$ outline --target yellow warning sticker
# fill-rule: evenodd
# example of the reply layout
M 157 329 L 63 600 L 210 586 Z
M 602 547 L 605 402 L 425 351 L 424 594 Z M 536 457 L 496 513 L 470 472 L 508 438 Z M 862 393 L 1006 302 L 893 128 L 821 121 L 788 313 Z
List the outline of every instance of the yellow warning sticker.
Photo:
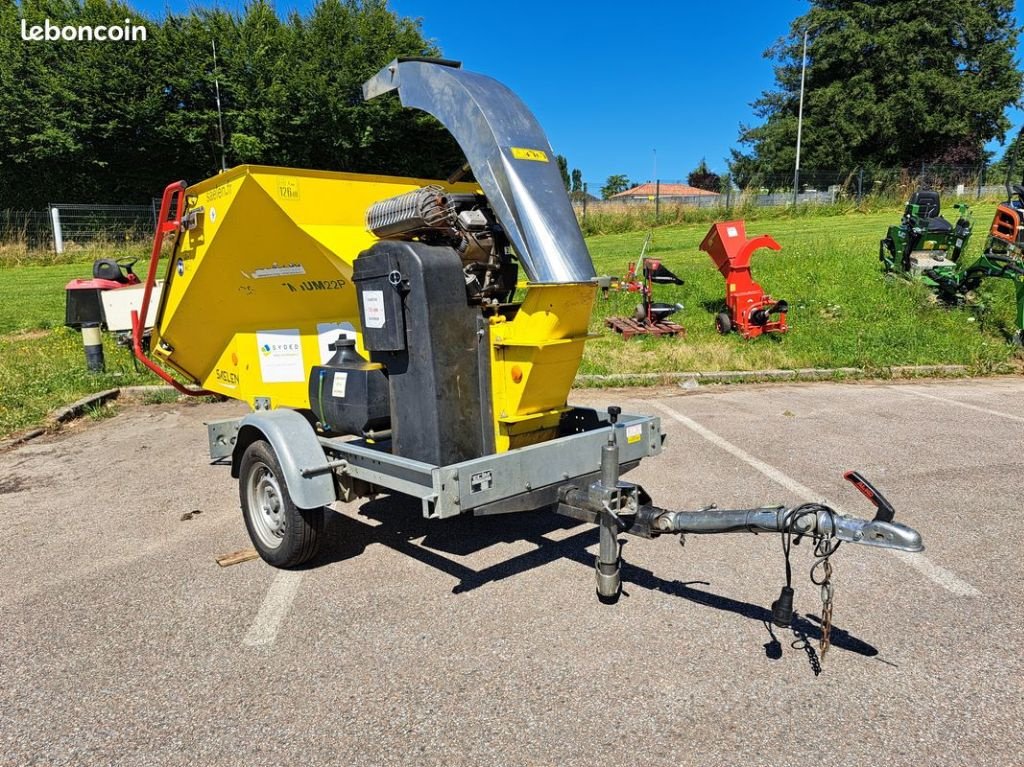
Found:
M 544 151 L 536 149 L 516 147 L 511 147 L 510 150 L 513 158 L 521 160 L 527 160 L 543 162 L 549 162 L 547 155 Z
M 638 442 L 642 439 L 642 425 L 638 424 L 628 425 L 626 429 L 627 443 L 632 444 Z

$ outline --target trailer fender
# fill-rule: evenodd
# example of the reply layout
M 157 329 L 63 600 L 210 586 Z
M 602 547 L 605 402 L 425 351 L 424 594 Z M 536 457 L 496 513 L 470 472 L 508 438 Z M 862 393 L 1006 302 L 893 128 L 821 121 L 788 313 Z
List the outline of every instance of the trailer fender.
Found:
M 330 504 L 337 500 L 333 476 L 329 470 L 310 474 L 308 470 L 326 465 L 326 457 L 313 428 L 303 416 L 296 411 L 284 408 L 252 413 L 241 420 L 236 443 L 233 450 L 231 474 L 235 478 L 239 477 L 242 457 L 249 445 L 261 438 L 270 444 L 280 463 L 288 492 L 294 504 L 299 508 L 310 509 Z

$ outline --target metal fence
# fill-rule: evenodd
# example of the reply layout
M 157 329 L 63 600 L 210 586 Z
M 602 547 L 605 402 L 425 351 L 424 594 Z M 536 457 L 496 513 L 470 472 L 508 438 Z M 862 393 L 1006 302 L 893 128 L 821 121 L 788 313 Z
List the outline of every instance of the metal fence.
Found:
M 110 205 L 50 204 L 49 211 L 53 246 L 56 252 L 61 253 L 69 246 L 100 243 L 113 244 L 137 242 L 151 237 L 156 225 L 157 211 L 152 203 L 148 205 Z
M 53 249 L 52 229 L 49 214 L 45 211 L 26 211 L 0 210 L 0 244 L 22 244 L 31 249 Z
M 1004 197 L 1005 193 L 1000 171 L 993 172 L 985 166 L 949 166 L 925 165 L 913 168 L 834 170 L 801 169 L 799 193 L 793 194 L 793 174 L 750 173 L 741 188 L 735 179 L 724 176 L 717 192 L 692 193 L 685 181 L 659 179 L 645 182 L 639 192 L 602 199 L 598 197 L 602 184 L 590 182 L 570 194 L 579 216 L 585 220 L 587 211 L 652 210 L 657 217 L 659 210 L 687 208 L 727 209 L 742 206 L 826 205 L 868 198 L 888 198 L 895 202 L 907 199 L 917 189 L 937 189 L 946 198 L 954 197 L 963 200 Z M 99 204 L 53 204 L 45 211 L 0 211 L 0 244 L 17 244 L 34 250 L 45 249 L 59 252 L 84 246 L 141 242 L 150 239 L 155 228 L 160 202 L 155 198 L 148 204 L 117 205 Z
M 985 165 L 963 166 L 925 164 L 909 168 L 857 168 L 850 170 L 804 169 L 800 171 L 798 192 L 794 195 L 794 175 L 751 171 L 740 177 L 721 176 L 717 189 L 689 193 L 684 189 L 690 185 L 685 181 L 661 179 L 633 182 L 629 189 L 602 200 L 603 183 L 589 182 L 573 193 L 573 202 L 578 208 L 623 205 L 665 205 L 704 208 L 729 207 L 739 204 L 758 206 L 782 206 L 796 204 L 833 204 L 839 201 L 852 200 L 860 201 L 866 197 L 904 199 L 918 189 L 936 189 L 946 196 L 979 199 L 983 197 L 1003 196 L 1002 170 L 992 170 Z
M 158 212 L 158 201 L 149 205 L 62 204 L 51 204 L 46 211 L 0 210 L 0 244 L 22 246 L 32 250 L 45 249 L 60 253 L 74 248 L 101 245 L 113 245 L 145 241 L 152 237 Z

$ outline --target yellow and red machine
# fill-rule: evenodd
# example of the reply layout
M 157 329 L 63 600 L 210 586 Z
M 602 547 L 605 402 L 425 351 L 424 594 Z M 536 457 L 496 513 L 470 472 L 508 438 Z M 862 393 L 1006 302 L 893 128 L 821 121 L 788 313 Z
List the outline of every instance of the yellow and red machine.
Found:
M 814 538 L 827 559 L 841 539 L 914 551 L 923 548 L 918 533 L 885 517 L 857 521 L 820 505 L 681 512 L 657 508 L 639 486 L 620 480 L 620 475 L 660 452 L 664 438 L 658 417 L 576 407 L 567 401 L 581 360 L 598 282 L 547 139 L 525 105 L 505 87 L 454 63 L 397 59 L 363 86 L 366 99 L 396 90 L 403 104 L 433 114 L 457 139 L 476 181 L 462 184 L 416 179 L 242 165 L 191 187 L 180 181 L 165 189 L 141 310 L 134 319 L 135 354 L 164 379 L 188 394 L 214 393 L 249 403 L 251 414 L 208 424 L 212 459 L 230 459 L 248 532 L 262 558 L 277 567 L 294 567 L 313 558 L 322 542 L 325 510 L 331 504 L 389 492 L 419 499 L 426 518 L 547 509 L 600 526 L 596 591 L 610 602 L 621 592 L 619 534 L 648 538 L 687 532 L 769 531 Z M 170 246 L 149 357 L 142 345 L 143 325 L 164 246 Z

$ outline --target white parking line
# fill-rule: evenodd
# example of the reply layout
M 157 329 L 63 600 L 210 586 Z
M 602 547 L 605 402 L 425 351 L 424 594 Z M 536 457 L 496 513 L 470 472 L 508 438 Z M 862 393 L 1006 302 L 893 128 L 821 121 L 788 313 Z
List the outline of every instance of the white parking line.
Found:
M 823 503 L 833 508 L 837 513 L 845 514 L 843 509 L 790 477 L 778 469 L 755 457 L 688 417 L 679 413 L 668 405 L 657 401 L 647 401 L 646 404 L 656 407 L 681 424 L 747 464 L 771 480 L 784 487 L 806 502 Z M 887 549 L 889 553 L 894 554 L 933 582 L 953 593 L 962 596 L 977 596 L 981 593 L 974 587 L 951 572 L 936 564 L 920 553 L 913 554 Z
M 947 404 L 988 414 L 1019 422 L 1024 422 L 1024 417 L 978 406 L 952 399 L 938 396 L 926 393 L 903 386 L 894 386 L 889 388 L 895 392 L 917 396 L 934 400 Z
M 262 646 L 272 644 L 275 640 L 280 624 L 287 614 L 296 595 L 304 574 L 302 571 L 287 571 L 283 570 L 278 572 L 270 586 L 258 613 L 243 640 L 243 644 L 250 646 Z

